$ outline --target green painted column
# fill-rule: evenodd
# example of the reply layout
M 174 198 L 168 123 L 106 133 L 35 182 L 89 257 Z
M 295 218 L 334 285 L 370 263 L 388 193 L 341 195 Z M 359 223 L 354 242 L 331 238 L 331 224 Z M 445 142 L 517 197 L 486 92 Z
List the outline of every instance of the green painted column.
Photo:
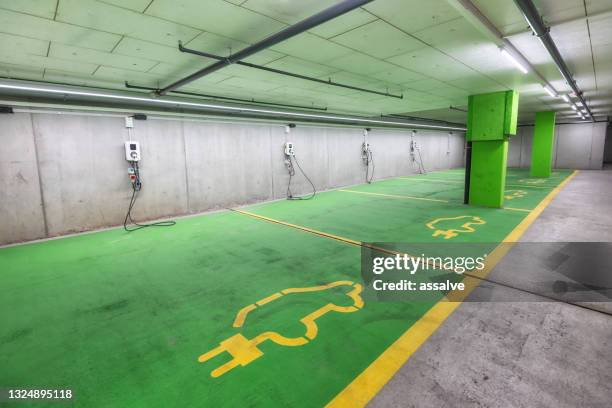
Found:
M 509 135 L 516 135 L 518 106 L 518 93 L 514 91 L 503 91 L 488 94 L 470 95 L 468 102 L 468 109 L 467 140 L 472 142 L 472 154 L 470 176 L 469 204 L 474 205 L 498 208 L 503 207 Z
M 550 177 L 551 173 L 554 142 L 555 118 L 555 112 L 550 111 L 536 112 L 532 149 L 531 166 L 530 173 L 531 177 Z

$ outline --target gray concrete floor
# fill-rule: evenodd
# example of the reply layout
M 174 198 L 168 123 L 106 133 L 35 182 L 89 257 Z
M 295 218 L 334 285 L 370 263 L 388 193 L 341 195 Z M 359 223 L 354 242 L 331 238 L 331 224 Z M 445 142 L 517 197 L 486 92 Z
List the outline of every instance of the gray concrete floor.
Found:
M 464 302 L 398 372 L 370 403 L 371 407 L 612 407 L 612 315 L 561 302 L 543 302 L 541 297 L 523 292 L 519 294 L 521 302 Z M 530 242 L 612 241 L 612 170 L 600 171 L 582 171 L 565 187 L 522 237 L 521 241 Z M 517 291 L 499 285 L 495 290 L 507 299 L 509 291 Z M 609 302 L 598 306 L 603 312 L 611 310 Z

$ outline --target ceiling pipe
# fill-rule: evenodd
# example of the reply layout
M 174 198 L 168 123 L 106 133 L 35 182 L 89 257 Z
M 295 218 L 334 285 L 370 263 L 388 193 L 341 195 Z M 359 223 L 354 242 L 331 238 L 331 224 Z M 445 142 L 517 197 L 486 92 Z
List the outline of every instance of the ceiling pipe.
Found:
M 293 73 L 286 71 L 241 61 L 236 61 L 235 64 L 274 73 L 310 81 L 320 83 L 326 85 L 340 87 L 368 93 L 401 99 L 403 99 L 403 95 L 396 95 L 386 92 L 377 91 L 339 83 L 335 82 L 330 79 L 327 81 L 312 77 Z M 224 57 L 209 53 L 191 49 L 184 47 L 180 41 L 179 43 L 179 49 L 181 52 L 188 53 L 221 61 L 225 60 L 229 57 Z
M 183 91 L 172 91 L 172 93 L 183 95 L 192 96 L 236 102 L 253 104 L 274 106 L 290 108 L 316 110 L 323 111 L 327 111 L 327 107 L 322 107 L 314 106 L 286 104 L 260 101 L 253 99 L 245 99 L 205 94 Z M 157 92 L 158 88 L 133 85 L 126 81 L 125 82 L 125 87 L 131 89 L 136 89 Z
M 268 48 L 326 22 L 371 2 L 372 0 L 345 0 L 305 19 L 278 32 L 252 45 L 245 48 L 233 55 L 223 60 L 219 61 L 200 70 L 161 89 L 158 95 L 163 95 L 178 88 L 234 63 L 244 59 L 258 52 Z
M 449 109 L 452 110 L 458 111 L 466 113 L 469 112 L 465 109 L 463 109 L 452 106 L 449 106 Z
M 603 11 L 594 13 L 579 17 L 574 17 L 555 21 L 549 28 L 555 28 L 561 26 L 565 24 L 581 22 L 588 22 L 591 20 L 601 19 L 602 20 L 612 17 L 612 10 Z M 507 32 L 503 37 L 507 38 L 522 34 L 531 33 L 531 28 L 526 30 L 519 30 Z
M 96 88 L 50 85 L 33 82 L 8 80 L 0 80 L 0 95 L 9 95 L 0 102 L 8 105 L 17 98 L 19 103 L 23 106 L 38 103 L 33 97 L 48 97 L 53 101 L 49 105 L 65 104 L 69 101 L 79 105 L 86 103 L 99 105 L 91 109 L 107 110 L 109 104 L 114 107 L 119 103 L 139 111 L 146 110 L 147 105 L 163 109 L 182 112 L 186 110 L 206 116 L 274 121 L 290 121 L 302 123 L 312 123 L 383 128 L 458 131 L 463 132 L 467 129 L 463 126 L 450 126 L 439 124 L 427 124 L 405 121 L 391 120 L 362 116 L 336 114 L 278 109 L 263 107 L 228 105 L 195 99 L 158 97 L 135 92 L 103 90 Z
M 577 85 L 570 71 L 557 48 L 549 33 L 550 29 L 544 23 L 540 14 L 534 4 L 531 0 L 513 0 L 520 10 L 533 32 L 538 38 L 544 46 L 555 63 L 561 74 L 571 88 L 586 110 L 592 122 L 596 121 L 583 96 L 582 92 Z
M 527 67 L 529 71 L 535 74 L 543 87 L 548 87 L 556 93 L 559 94 L 550 84 L 541 73 L 536 70 L 530 63 L 510 41 L 506 39 L 503 35 L 491 21 L 469 0 L 448 0 L 449 3 L 456 9 L 477 29 L 499 47 L 509 53 L 514 57 L 518 59 L 521 64 Z

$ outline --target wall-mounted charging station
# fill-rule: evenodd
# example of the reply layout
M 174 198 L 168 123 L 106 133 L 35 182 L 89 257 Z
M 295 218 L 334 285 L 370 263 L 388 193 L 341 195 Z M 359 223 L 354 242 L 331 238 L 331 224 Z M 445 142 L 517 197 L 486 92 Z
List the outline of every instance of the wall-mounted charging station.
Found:
M 361 157 L 365 167 L 365 179 L 366 183 L 370 184 L 373 179 L 375 166 L 374 168 L 373 154 L 370 147 L 370 143 L 368 141 L 368 135 L 371 129 L 366 127 L 363 131 L 363 142 L 361 148 Z
M 128 176 L 130 180 L 132 189 L 132 193 L 129 206 L 123 224 L 125 230 L 129 232 L 152 226 L 170 226 L 175 225 L 175 221 L 166 221 L 144 224 L 137 223 L 132 218 L 132 211 L 136 201 L 138 194 L 142 188 L 142 182 L 140 174 L 140 168 L 139 163 L 141 160 L 140 142 L 132 140 L 134 128 L 134 119 L 139 120 L 147 120 L 146 115 L 141 114 L 125 117 L 125 126 L 128 131 L 129 140 L 124 142 L 125 158 L 129 163 L 128 172 Z
M 288 172 L 289 178 L 287 188 L 287 200 L 308 200 L 314 198 L 316 194 L 316 188 L 313 183 L 300 166 L 295 153 L 295 147 L 293 143 L 286 140 L 283 145 L 284 157 L 284 162 Z M 312 187 L 312 193 L 307 196 L 294 196 L 291 190 L 291 182 L 296 173 L 295 172 L 294 163 Z M 288 138 L 292 129 L 296 127 L 296 125 L 292 123 L 285 126 L 285 137 Z
M 410 149 L 411 164 L 414 170 L 415 165 L 417 172 L 421 174 L 425 174 L 426 172 L 422 159 L 421 151 L 420 147 L 414 138 L 416 134 L 416 132 L 414 129 L 411 134 Z
M 126 141 L 125 144 L 125 151 L 126 159 L 129 163 L 129 161 L 136 162 L 140 161 L 141 156 L 140 153 L 140 146 L 139 142 L 135 141 Z

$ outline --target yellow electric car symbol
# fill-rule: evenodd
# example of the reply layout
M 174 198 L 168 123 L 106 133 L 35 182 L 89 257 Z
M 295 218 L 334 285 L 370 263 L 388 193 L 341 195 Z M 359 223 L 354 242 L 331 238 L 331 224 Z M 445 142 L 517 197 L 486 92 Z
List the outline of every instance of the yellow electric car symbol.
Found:
M 521 198 L 528 194 L 527 193 L 527 192 L 523 190 L 505 190 L 505 193 L 504 198 L 508 200 L 511 200 L 517 198 Z
M 323 291 L 335 287 L 346 286 L 351 289 L 345 293 L 353 302 L 352 306 L 341 306 L 331 303 L 325 305 L 305 316 L 299 321 L 307 328 L 304 336 L 289 338 L 273 331 L 268 331 L 260 334 L 249 340 L 240 333 L 234 335 L 221 342 L 219 346 L 199 356 L 198 361 L 203 363 L 224 352 L 230 353 L 232 359 L 210 372 L 212 377 L 218 377 L 238 366 L 246 366 L 264 354 L 257 346 L 268 340 L 283 346 L 301 346 L 316 338 L 318 331 L 316 320 L 329 312 L 350 313 L 358 311 L 363 307 L 364 303 L 360 295 L 362 291 L 362 285 L 349 281 L 337 281 L 325 285 L 302 288 L 289 288 L 273 294 L 241 309 L 237 314 L 233 324 L 234 328 L 242 328 L 248 314 L 252 311 L 286 295 L 298 293 Z
M 481 217 L 465 215 L 467 216 L 461 216 L 445 218 L 438 218 L 426 224 L 427 228 L 434 230 L 433 237 L 443 236 L 446 239 L 450 239 L 459 235 L 459 233 L 471 233 L 475 232 L 474 225 L 481 225 L 486 223 Z M 442 225 L 456 225 L 458 220 L 466 220 L 457 228 L 452 228 L 442 229 Z

